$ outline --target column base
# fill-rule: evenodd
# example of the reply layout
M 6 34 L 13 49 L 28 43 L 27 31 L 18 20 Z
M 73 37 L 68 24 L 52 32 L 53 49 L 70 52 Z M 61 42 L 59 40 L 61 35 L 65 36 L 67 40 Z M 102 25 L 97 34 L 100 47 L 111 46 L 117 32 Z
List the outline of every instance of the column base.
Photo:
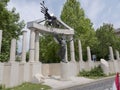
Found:
M 77 70 L 76 63 L 72 63 L 72 62 L 65 63 L 61 62 L 60 65 L 61 63 L 61 80 L 71 80 L 71 78 L 75 77 L 77 74 Z

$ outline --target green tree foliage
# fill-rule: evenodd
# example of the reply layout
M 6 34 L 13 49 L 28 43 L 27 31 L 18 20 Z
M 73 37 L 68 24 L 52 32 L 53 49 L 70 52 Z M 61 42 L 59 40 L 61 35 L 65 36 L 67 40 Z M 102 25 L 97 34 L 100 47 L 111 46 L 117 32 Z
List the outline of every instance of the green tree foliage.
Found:
M 13 8 L 10 12 L 7 8 L 7 2 L 8 4 L 9 0 L 0 0 L 0 29 L 3 30 L 3 34 L 2 39 L 3 37 L 2 42 L 2 48 L 0 56 L 0 61 L 1 61 L 3 62 L 8 60 L 10 49 L 10 43 L 12 38 L 14 38 L 18 39 L 18 37 L 21 33 L 21 29 L 24 27 L 24 23 L 23 21 L 19 21 L 20 18 L 18 12 L 17 14 L 15 8 Z
M 44 34 L 44 36 L 40 37 L 40 61 L 44 63 L 56 63 L 60 62 L 60 59 L 58 53 L 59 48 L 59 44 L 55 42 L 54 38 L 53 40 L 53 35 Z
M 79 73 L 79 76 L 82 76 L 92 78 L 97 78 L 106 76 L 103 71 L 103 69 L 99 66 L 93 68 L 89 71 L 87 71 L 83 70 L 83 71 Z
M 90 20 L 91 19 L 86 18 L 85 15 L 84 11 L 81 7 L 79 2 L 76 0 L 67 0 L 65 4 L 64 5 L 61 15 L 61 18 L 64 22 L 75 30 L 75 38 L 76 38 L 80 39 L 82 43 L 82 47 L 84 48 L 83 52 L 84 56 L 84 59 L 86 59 L 86 47 L 89 46 L 92 48 L 94 47 L 97 42 L 97 38 L 95 36 L 95 32 L 93 27 L 92 27 L 93 25 Z M 74 47 L 76 48 L 76 59 L 78 59 L 78 47 Z M 75 43 L 75 46 L 77 46 L 77 43 Z
M 96 34 L 97 37 L 99 42 L 97 46 L 96 45 L 96 50 L 95 50 L 99 59 L 102 58 L 108 59 L 109 52 L 109 48 L 107 47 L 112 46 L 114 50 L 115 49 L 120 50 L 120 38 L 119 37 L 115 35 L 113 25 L 111 24 L 106 24 L 104 23 L 102 27 L 101 25 L 101 27 L 97 29 Z

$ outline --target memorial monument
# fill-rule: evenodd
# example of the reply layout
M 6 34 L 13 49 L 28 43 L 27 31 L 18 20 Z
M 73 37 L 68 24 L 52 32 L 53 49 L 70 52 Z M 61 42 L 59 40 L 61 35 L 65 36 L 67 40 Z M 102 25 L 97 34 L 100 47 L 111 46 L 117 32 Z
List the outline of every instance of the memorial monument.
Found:
M 62 25 L 57 19 L 55 16 L 49 14 L 48 10 L 50 10 L 46 7 L 45 6 L 44 0 L 41 4 L 40 2 L 41 7 L 41 11 L 44 15 L 44 19 L 46 19 L 42 21 L 45 21 L 45 25 L 49 27 L 56 28 L 63 28 L 61 27 L 65 28 L 67 27 L 62 26 Z M 64 33 L 58 35 L 56 31 L 55 31 L 51 33 L 53 34 L 53 36 L 56 40 L 60 46 L 60 48 L 59 53 L 58 53 L 60 58 L 62 62 L 67 63 L 67 59 L 66 61 L 65 59 L 66 54 L 65 56 L 66 53 L 66 44 L 68 41 L 66 39 L 66 35 L 65 37 Z M 71 41 L 70 39 L 69 42 Z M 39 21 L 38 23 L 40 23 Z

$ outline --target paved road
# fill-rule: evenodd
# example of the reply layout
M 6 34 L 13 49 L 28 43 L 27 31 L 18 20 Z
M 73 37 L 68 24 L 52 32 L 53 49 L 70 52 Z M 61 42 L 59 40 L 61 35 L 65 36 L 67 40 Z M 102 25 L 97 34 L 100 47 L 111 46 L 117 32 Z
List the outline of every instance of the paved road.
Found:
M 112 85 L 114 81 L 114 77 L 110 78 L 102 80 L 101 80 L 87 84 L 83 85 L 76 86 L 64 89 L 62 90 L 112 90 Z

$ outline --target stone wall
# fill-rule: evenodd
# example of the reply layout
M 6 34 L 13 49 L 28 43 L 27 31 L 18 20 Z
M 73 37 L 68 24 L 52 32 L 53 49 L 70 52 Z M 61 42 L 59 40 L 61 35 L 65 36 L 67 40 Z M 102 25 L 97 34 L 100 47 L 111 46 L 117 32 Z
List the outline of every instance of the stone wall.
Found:
M 2 84 L 6 86 L 7 87 L 12 87 L 22 84 L 24 82 L 32 82 L 33 76 L 38 73 L 41 74 L 41 63 L 37 63 L 37 66 L 36 63 L 31 63 L 33 64 L 29 63 L 20 63 L 16 62 L 14 63 L 0 63 L 0 84 Z
M 43 63 L 39 62 L 39 33 L 35 32 L 37 31 L 33 31 L 31 32 L 30 47 L 30 58 L 29 62 L 26 62 L 26 44 L 26 40 L 25 35 L 26 37 L 26 33 L 24 30 L 23 35 L 22 52 L 22 56 L 21 62 L 17 62 L 15 61 L 16 59 L 16 39 L 12 39 L 11 42 L 10 57 L 9 62 L 3 63 L 0 62 L 0 84 L 4 84 L 7 87 L 13 87 L 21 84 L 24 82 L 32 82 L 34 77 L 36 74 L 40 74 L 46 77 L 54 75 L 57 75 L 61 77 L 61 79 L 66 80 L 71 78 L 77 76 L 80 71 L 84 70 L 88 71 L 95 67 L 96 67 L 99 65 L 101 65 L 101 62 L 97 62 L 92 60 L 90 48 L 88 45 L 87 49 L 87 55 L 88 59 L 87 62 L 84 62 L 82 56 L 82 49 L 80 39 L 78 43 L 79 49 L 79 61 L 78 63 L 75 59 L 74 47 L 74 43 L 72 39 L 74 38 L 70 37 L 70 40 L 72 40 L 70 43 L 70 53 L 71 59 L 69 62 L 65 63 L 61 62 L 61 63 L 41 64 Z M 114 59 L 114 57 L 112 47 L 109 47 L 110 55 L 111 56 L 109 61 L 105 61 L 107 62 L 109 66 L 107 70 L 109 70 L 110 71 L 106 71 L 112 73 L 120 72 L 120 62 L 119 53 L 120 52 L 116 51 L 117 60 Z M 0 50 L 1 48 L 1 43 L 2 37 L 0 37 Z M 104 70 L 106 67 L 104 64 L 105 67 L 102 67 L 105 74 L 106 72 L 105 70 Z M 0 35 L 2 35 L 2 31 L 0 29 Z M 67 54 L 66 53 L 66 58 L 67 60 L 68 59 Z

